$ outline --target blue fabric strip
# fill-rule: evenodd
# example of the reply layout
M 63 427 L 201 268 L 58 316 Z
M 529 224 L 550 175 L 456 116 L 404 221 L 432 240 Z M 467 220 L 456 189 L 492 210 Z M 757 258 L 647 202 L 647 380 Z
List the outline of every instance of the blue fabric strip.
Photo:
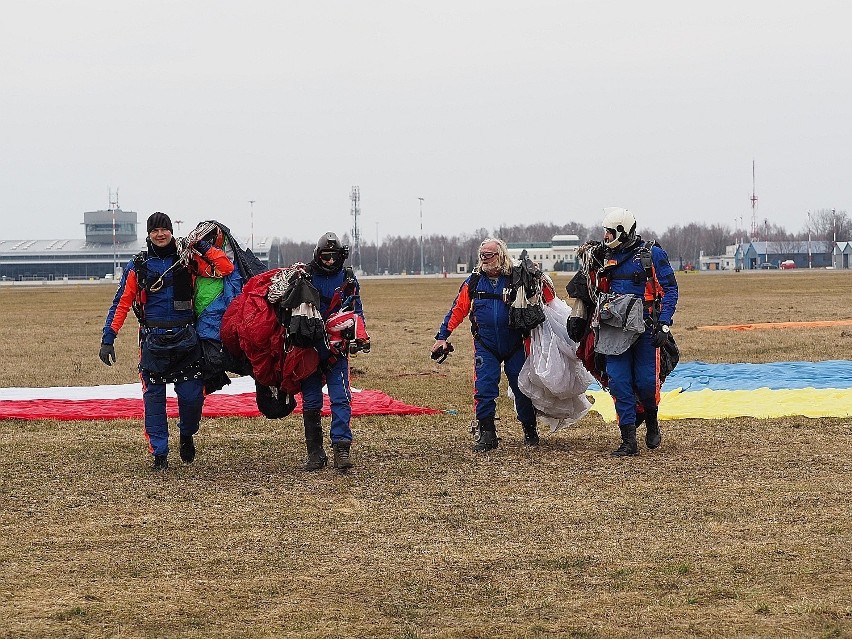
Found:
M 734 363 L 710 364 L 698 361 L 680 362 L 674 371 L 666 380 L 663 386 L 663 392 L 681 388 L 686 392 L 706 389 L 717 390 L 753 390 L 759 388 L 768 388 L 774 390 L 811 388 L 822 389 L 843 389 L 852 388 L 852 360 L 830 360 L 818 362 L 777 362 L 760 364 L 746 363 Z M 591 388 L 600 389 L 595 383 Z
M 751 390 L 759 388 L 768 388 L 774 390 L 812 388 L 825 389 L 830 388 L 839 389 L 852 388 L 852 360 L 831 360 L 818 362 L 777 362 L 760 364 L 746 363 L 709 364 L 698 361 L 690 362 L 681 362 L 667 379 L 663 386 L 664 390 L 671 390 L 679 387 L 686 391 L 695 391 L 707 388 L 714 390 Z

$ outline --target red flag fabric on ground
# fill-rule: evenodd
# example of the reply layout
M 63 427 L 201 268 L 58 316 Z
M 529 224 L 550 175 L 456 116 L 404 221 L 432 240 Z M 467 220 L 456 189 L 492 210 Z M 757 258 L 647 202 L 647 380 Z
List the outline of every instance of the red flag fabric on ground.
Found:
M 143 417 L 143 403 L 141 397 L 141 384 L 134 384 L 88 387 L 17 388 L 0 389 L 0 419 L 20 419 L 37 420 L 52 419 L 64 421 L 87 420 L 135 419 Z M 232 380 L 232 384 L 206 398 L 203 413 L 204 417 L 256 417 L 261 415 L 256 404 L 253 378 L 243 377 Z M 438 414 L 440 410 L 410 405 L 395 399 L 378 390 L 360 390 L 352 388 L 352 416 Z M 178 417 L 177 401 L 172 387 L 168 385 L 167 410 L 169 417 Z M 323 415 L 330 414 L 328 396 L 324 395 Z M 297 407 L 295 412 L 301 412 L 301 397 L 297 396 Z

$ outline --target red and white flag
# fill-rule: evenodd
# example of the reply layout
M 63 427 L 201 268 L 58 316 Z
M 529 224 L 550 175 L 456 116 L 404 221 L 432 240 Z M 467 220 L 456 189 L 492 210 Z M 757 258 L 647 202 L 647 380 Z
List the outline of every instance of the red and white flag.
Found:
M 63 421 L 128 419 L 143 418 L 142 385 L 138 383 L 86 387 L 0 388 L 0 419 L 57 420 Z M 233 378 L 230 385 L 206 397 L 203 412 L 204 417 L 223 417 L 234 416 L 253 417 L 262 416 L 256 405 L 254 380 L 250 377 Z M 443 411 L 403 403 L 377 390 L 361 390 L 352 388 L 352 416 L 435 414 Z M 177 400 L 172 385 L 167 385 L 167 412 L 170 417 L 178 417 Z M 323 414 L 329 415 L 329 403 L 327 393 L 324 397 Z M 296 412 L 301 412 L 301 397 L 297 396 Z

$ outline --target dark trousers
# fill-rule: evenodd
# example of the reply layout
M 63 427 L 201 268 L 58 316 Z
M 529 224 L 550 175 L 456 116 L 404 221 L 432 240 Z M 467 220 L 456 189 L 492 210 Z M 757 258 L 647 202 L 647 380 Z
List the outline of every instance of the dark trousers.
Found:
M 145 435 L 149 445 L 149 451 L 154 455 L 167 455 L 169 450 L 169 435 L 166 405 L 166 384 L 151 383 L 143 372 L 141 376 L 143 392 Z M 198 432 L 204 400 L 203 382 L 200 378 L 174 382 L 175 391 L 177 395 L 179 417 L 178 426 L 181 435 L 193 435 Z
M 496 412 L 496 401 L 499 395 L 499 388 L 501 373 L 501 361 L 497 356 L 477 341 L 474 341 L 475 366 L 474 371 L 474 395 L 475 411 L 477 420 L 494 416 Z M 515 399 L 515 405 L 518 419 L 523 424 L 536 424 L 535 410 L 532 401 L 518 388 L 518 376 L 526 358 L 525 349 L 519 348 L 509 358 L 502 362 L 502 366 Z

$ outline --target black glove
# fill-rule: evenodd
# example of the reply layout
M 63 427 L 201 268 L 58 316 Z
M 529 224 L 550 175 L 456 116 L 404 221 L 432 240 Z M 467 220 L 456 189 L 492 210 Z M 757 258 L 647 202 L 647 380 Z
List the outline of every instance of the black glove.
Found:
M 102 362 L 108 366 L 111 366 L 116 360 L 114 345 L 110 344 L 104 344 L 102 343 L 100 347 L 99 356 Z
M 587 320 L 582 317 L 576 316 L 574 317 L 569 317 L 567 321 L 567 330 L 569 338 L 575 342 L 579 343 L 585 334 L 587 327 Z
M 669 339 L 669 328 L 667 325 L 661 324 L 653 331 L 651 339 L 652 345 L 656 348 L 661 348 Z
M 435 361 L 439 364 L 443 363 L 447 358 L 454 350 L 453 344 L 446 342 L 444 346 L 435 351 L 430 353 L 431 359 Z
M 363 340 L 357 339 L 349 342 L 349 350 L 350 354 L 357 354 L 358 352 L 369 353 L 371 348 L 369 340 Z

